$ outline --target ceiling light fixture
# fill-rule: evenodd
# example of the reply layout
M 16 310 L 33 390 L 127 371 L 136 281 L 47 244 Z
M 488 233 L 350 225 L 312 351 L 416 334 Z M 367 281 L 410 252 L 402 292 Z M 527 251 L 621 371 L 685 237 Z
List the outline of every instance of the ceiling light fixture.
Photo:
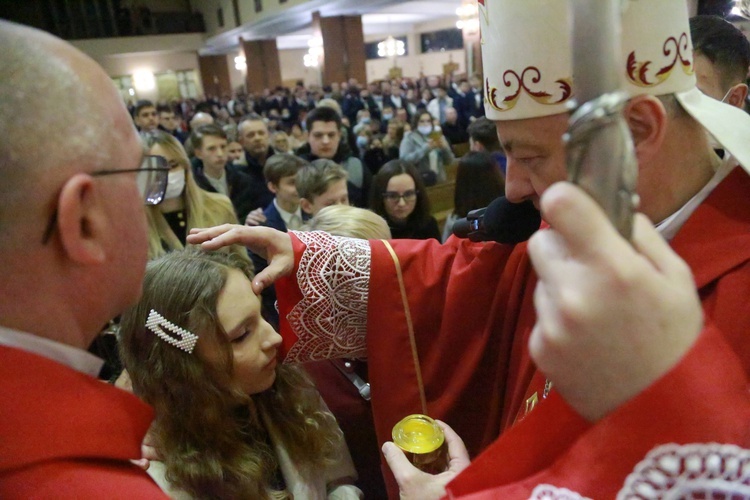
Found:
M 405 46 L 404 42 L 400 40 L 396 40 L 393 36 L 389 35 L 386 39 L 378 44 L 378 56 L 383 58 L 388 57 L 401 56 L 405 55 Z
M 476 1 L 472 0 L 463 0 L 462 5 L 456 9 L 456 15 L 460 18 L 456 23 L 456 28 L 473 34 L 479 30 L 478 9 Z
M 234 58 L 235 68 L 239 71 L 243 71 L 247 70 L 247 64 L 246 59 L 244 55 L 241 55 Z
M 320 64 L 320 60 L 324 53 L 323 46 L 323 41 L 321 37 L 316 37 L 308 40 L 308 51 L 303 57 L 304 67 L 318 67 Z

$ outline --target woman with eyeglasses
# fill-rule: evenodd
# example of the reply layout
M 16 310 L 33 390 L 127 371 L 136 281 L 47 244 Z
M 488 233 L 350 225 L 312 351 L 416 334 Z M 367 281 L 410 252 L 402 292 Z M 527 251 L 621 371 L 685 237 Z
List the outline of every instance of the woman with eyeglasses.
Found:
M 165 158 L 169 171 L 166 190 L 163 201 L 157 205 L 147 207 L 147 217 L 149 228 L 149 258 L 152 259 L 170 251 L 185 248 L 186 238 L 191 228 L 210 227 L 227 223 L 237 224 L 237 218 L 229 198 L 221 194 L 208 192 L 200 188 L 194 180 L 187 155 L 182 145 L 172 135 L 157 131 L 143 136 L 149 150 L 148 154 Z M 230 251 L 237 254 L 244 259 L 248 259 L 247 252 L 244 247 L 235 244 Z
M 386 219 L 394 239 L 426 239 L 433 238 L 440 241 L 440 233 L 436 219 L 430 213 L 429 201 L 420 174 L 414 166 L 401 160 L 392 160 L 384 165 L 373 178 L 370 207 L 374 212 Z

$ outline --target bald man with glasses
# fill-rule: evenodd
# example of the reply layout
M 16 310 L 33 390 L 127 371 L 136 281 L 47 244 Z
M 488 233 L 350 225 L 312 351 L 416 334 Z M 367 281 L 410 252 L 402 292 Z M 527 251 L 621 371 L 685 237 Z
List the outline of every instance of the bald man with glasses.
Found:
M 93 61 L 63 41 L 42 32 L 0 20 L 0 70 L 6 75 L 0 83 L 0 133 L 4 139 L 0 143 L 0 230 L 0 379 L 4 385 L 0 395 L 0 498 L 163 498 L 160 488 L 128 459 L 140 457 L 140 443 L 152 419 L 152 410 L 134 396 L 95 379 L 103 362 L 85 351 L 103 325 L 139 298 L 147 255 L 147 227 L 143 204 L 159 204 L 165 193 L 167 171 L 163 159 L 145 156 L 134 125 L 109 77 Z M 44 133 L 52 143 L 50 148 L 34 148 L 35 140 Z M 70 134 L 46 134 L 46 130 L 62 130 L 72 122 L 78 125 Z

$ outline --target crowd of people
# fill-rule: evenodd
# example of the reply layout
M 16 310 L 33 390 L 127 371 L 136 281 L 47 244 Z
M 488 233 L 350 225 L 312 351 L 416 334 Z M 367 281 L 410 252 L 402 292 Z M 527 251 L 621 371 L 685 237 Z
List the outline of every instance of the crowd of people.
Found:
M 103 69 L 71 45 L 37 30 L 0 20 L 2 113 L 0 241 L 0 427 L 11 430 L 0 437 L 0 497 L 247 498 L 608 498 L 631 493 L 680 496 L 749 495 L 744 463 L 750 456 L 748 373 L 750 235 L 750 117 L 740 109 L 746 101 L 750 46 L 742 33 L 722 19 L 700 16 L 689 21 L 684 0 L 633 1 L 623 15 L 623 84 L 632 95 L 622 113 L 633 138 L 639 169 L 639 209 L 629 241 L 618 234 L 594 200 L 566 180 L 564 136 L 572 94 L 563 85 L 571 73 L 567 1 L 540 10 L 534 0 L 485 0 L 481 5 L 485 76 L 445 82 L 436 77 L 361 85 L 354 81 L 306 90 L 303 86 L 198 102 L 123 104 Z M 512 245 L 442 236 L 427 199 L 427 186 L 443 183 L 452 162 L 458 162 L 453 220 L 491 202 L 503 189 L 509 202 L 533 201 L 545 220 L 530 241 Z M 415 412 L 439 418 L 450 458 L 446 471 L 435 475 L 417 470 L 390 440 L 394 423 Z M 115 387 L 97 381 L 103 362 L 86 351 L 105 325 L 119 317 L 118 350 L 125 369 Z M 73 124 L 77 138 L 53 135 L 44 151 L 33 142 L 49 128 Z M 502 94 L 518 70 L 518 93 Z M 459 155 L 455 145 L 467 143 L 470 154 Z
M 309 218 L 324 206 L 343 203 L 370 209 L 387 219 L 394 238 L 442 238 L 437 222 L 431 214 L 426 187 L 448 181 L 448 168 L 456 161 L 453 146 L 495 153 L 491 160 L 501 177 L 504 160 L 491 122 L 477 113 L 475 105 L 483 99 L 465 79 L 451 88 L 454 98 L 430 77 L 423 84 L 435 84 L 438 97 L 420 102 L 398 101 L 401 107 L 394 111 L 392 88 L 408 85 L 397 81 L 381 83 L 386 95 L 378 89 L 366 99 L 367 92 L 353 85 L 346 96 L 328 93 L 316 102 L 312 96 L 321 96 L 299 86 L 295 95 L 305 95 L 305 105 L 288 97 L 289 89 L 278 89 L 277 94 L 253 103 L 251 114 L 236 115 L 245 110 L 246 99 L 206 101 L 195 107 L 176 104 L 168 106 L 141 100 L 132 107 L 134 122 L 147 141 L 170 136 L 181 142 L 192 169 L 186 177 L 185 197 L 190 198 L 194 184 L 212 193 L 230 197 L 239 221 L 250 225 L 265 224 L 282 229 L 272 218 L 281 218 L 294 229 L 299 229 L 303 218 Z M 342 169 L 341 179 L 346 178 L 346 197 L 340 189 L 326 194 L 329 185 L 314 186 L 315 204 L 306 188 L 300 196 L 294 195 L 292 174 L 285 175 L 286 189 L 281 189 L 281 179 L 275 170 L 265 171 L 265 165 L 276 155 L 293 155 L 307 164 L 323 159 L 331 161 Z M 405 175 L 407 167 L 412 178 L 403 188 L 389 185 L 396 163 Z M 170 201 L 159 207 L 163 212 L 184 217 L 194 212 Z M 452 103 L 463 99 L 474 104 L 462 106 L 460 115 Z M 185 232 L 196 225 L 187 222 L 179 232 L 182 246 Z M 173 242 L 163 241 L 166 248 L 178 248 Z M 353 122 L 346 115 L 356 109 Z M 433 91 L 427 88 L 421 93 L 425 97 Z M 451 142 L 443 132 L 450 130 Z
M 356 80 L 328 85 L 322 88 L 316 86 L 306 87 L 300 81 L 293 89 L 282 87 L 267 89 L 260 95 L 250 94 L 208 98 L 204 100 L 187 99 L 153 103 L 147 101 L 129 102 L 128 107 L 140 129 L 150 131 L 157 127 L 172 133 L 184 142 L 189 131 L 209 120 L 226 130 L 231 143 L 237 138 L 237 126 L 250 114 L 262 117 L 267 126 L 271 147 L 277 152 L 295 152 L 304 146 L 311 131 L 306 122 L 306 115 L 320 105 L 334 108 L 341 117 L 343 150 L 339 154 L 353 155 L 365 164 L 373 174 L 389 159 L 403 158 L 419 164 L 428 185 L 445 179 L 445 164 L 452 162 L 451 147 L 469 143 L 468 126 L 478 118 L 484 116 L 483 93 L 479 74 L 467 78 L 431 76 L 414 81 L 405 78 L 360 85 Z M 400 149 L 404 136 L 410 139 L 405 150 Z

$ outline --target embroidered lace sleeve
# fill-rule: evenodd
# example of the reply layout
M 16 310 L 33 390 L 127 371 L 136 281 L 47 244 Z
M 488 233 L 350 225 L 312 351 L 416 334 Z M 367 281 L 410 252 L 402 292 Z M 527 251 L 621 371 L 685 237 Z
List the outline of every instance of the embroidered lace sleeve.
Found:
M 365 343 L 371 255 L 368 241 L 332 236 L 324 232 L 292 232 L 306 247 L 300 259 L 296 277 L 303 298 L 292 310 L 287 317 L 287 321 L 298 339 L 287 355 L 286 362 L 299 362 L 346 357 L 354 358 L 365 356 L 366 347 Z
M 577 493 L 564 488 L 559 488 L 551 485 L 543 484 L 535 488 L 528 500 L 592 500 L 587 498 L 586 498 Z
M 686 445 L 668 444 L 660 446 L 650 451 L 627 478 L 624 486 L 617 495 L 617 500 L 632 500 L 672 498 L 750 498 L 750 451 L 734 445 L 711 443 L 706 444 L 696 443 Z M 579 494 L 564 488 L 544 484 L 536 487 L 529 500 L 586 500 Z
M 750 498 L 750 451 L 734 445 L 713 443 L 683 445 L 669 444 L 658 447 L 651 451 L 628 477 L 623 488 L 618 495 L 617 499 L 667 498 Z

